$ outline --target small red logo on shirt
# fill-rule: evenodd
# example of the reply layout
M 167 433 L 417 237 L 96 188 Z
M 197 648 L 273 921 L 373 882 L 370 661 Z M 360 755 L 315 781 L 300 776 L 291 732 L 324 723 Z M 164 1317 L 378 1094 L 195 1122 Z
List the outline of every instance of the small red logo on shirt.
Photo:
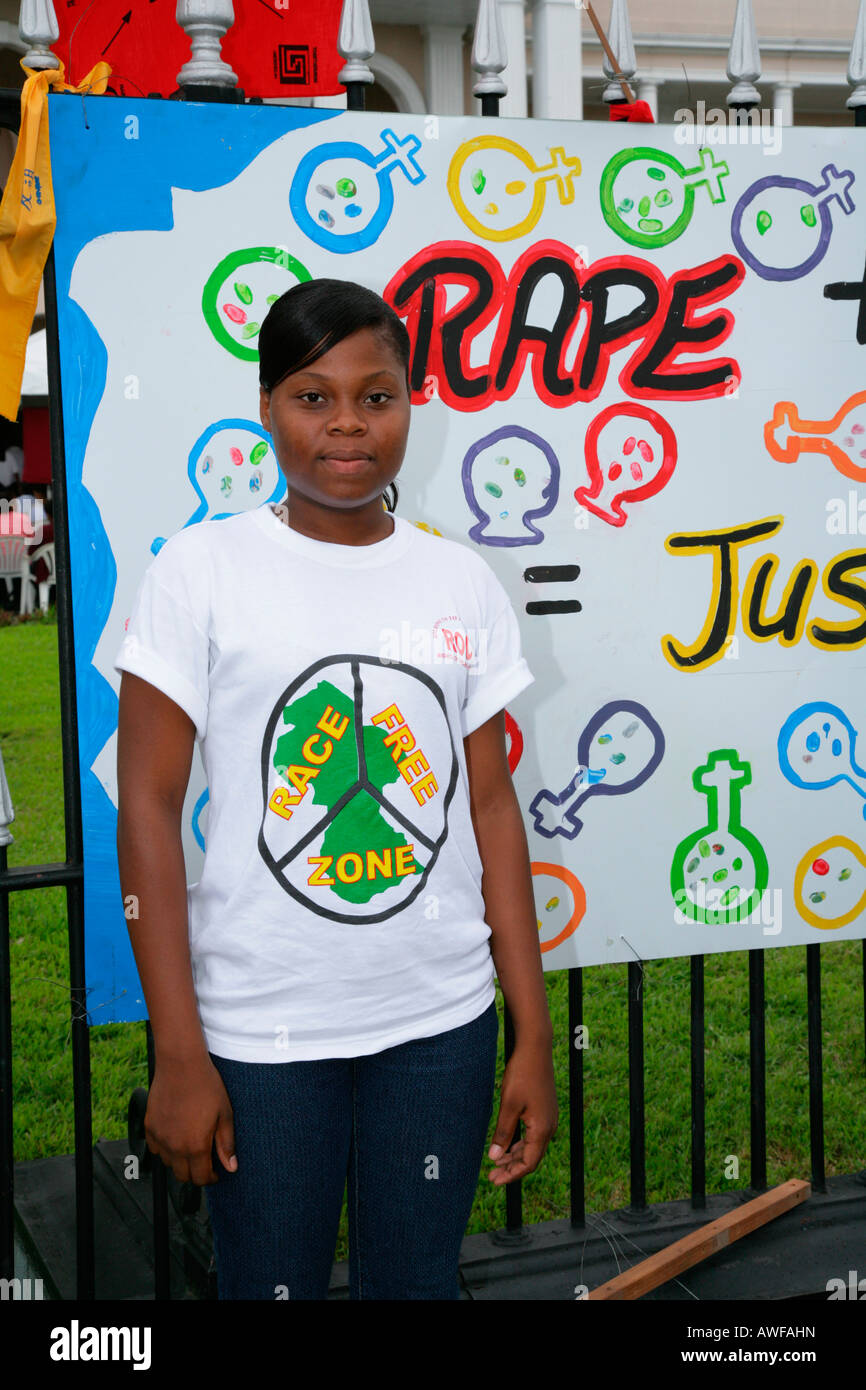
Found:
M 434 661 L 456 661 L 470 669 L 476 663 L 476 637 L 468 631 L 456 615 L 449 615 L 436 621 L 433 628 L 434 648 Z

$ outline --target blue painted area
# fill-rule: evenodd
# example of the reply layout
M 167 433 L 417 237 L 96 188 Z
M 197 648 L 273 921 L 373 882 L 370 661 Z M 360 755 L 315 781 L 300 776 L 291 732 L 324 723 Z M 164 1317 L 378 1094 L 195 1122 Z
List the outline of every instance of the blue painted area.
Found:
M 48 100 L 52 171 L 57 218 L 54 245 L 69 521 L 85 868 L 85 947 L 90 1023 L 139 1020 L 147 1014 L 127 933 L 116 860 L 116 809 L 90 767 L 117 724 L 117 699 L 113 688 L 91 663 L 112 605 L 117 575 L 115 559 L 96 504 L 81 482 L 85 448 L 106 381 L 107 355 L 104 344 L 81 307 L 69 298 L 70 277 L 78 254 L 89 241 L 109 233 L 141 229 L 172 229 L 172 187 L 202 192 L 231 182 L 263 149 L 290 131 L 333 119 L 338 111 L 262 106 L 243 106 L 49 93 Z M 133 116 L 138 122 L 138 139 L 131 139 Z
M 388 223 L 394 208 L 394 192 L 390 176 L 399 168 L 413 185 L 423 181 L 426 175 L 415 157 L 421 148 L 421 140 L 413 133 L 401 139 L 390 128 L 381 131 L 383 147 L 376 155 L 360 144 L 343 141 L 314 147 L 299 162 L 289 193 L 289 202 L 295 223 L 316 244 L 337 254 L 348 254 L 366 248 L 375 243 Z M 350 218 L 359 217 L 364 209 L 353 203 L 340 208 L 340 198 L 333 203 L 334 215 L 322 209 L 322 224 L 313 219 L 306 205 L 307 193 L 320 165 L 338 159 L 358 162 L 375 170 L 380 200 L 367 226 L 354 233 L 347 233 L 335 224 L 340 211 Z
M 219 420 L 209 425 L 196 441 L 189 453 L 188 464 L 188 475 L 191 486 L 199 498 L 199 503 L 184 527 L 195 524 L 207 518 L 208 503 L 196 475 L 196 469 L 199 458 L 209 441 L 222 430 L 235 428 L 256 434 L 273 450 L 273 442 L 270 434 L 257 422 L 250 419 L 232 417 Z M 270 495 L 262 501 L 269 503 L 279 502 L 285 491 L 285 480 L 277 468 L 277 479 Z M 213 520 L 225 519 L 235 514 L 232 511 L 213 515 Z

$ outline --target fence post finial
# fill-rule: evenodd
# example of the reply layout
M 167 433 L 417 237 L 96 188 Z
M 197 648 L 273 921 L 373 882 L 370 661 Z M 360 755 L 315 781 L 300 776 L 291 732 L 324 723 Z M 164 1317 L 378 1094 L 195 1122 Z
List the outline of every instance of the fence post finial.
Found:
M 496 0 L 479 0 L 476 16 L 471 57 L 471 66 L 478 75 L 473 84 L 473 95 L 484 103 L 484 98 L 492 98 L 498 109 L 498 99 L 507 94 L 507 87 L 500 74 L 507 64 L 507 51 L 503 27 Z
M 59 58 L 50 51 L 50 45 L 59 39 L 59 28 L 52 0 L 21 0 L 19 12 L 19 32 L 21 39 L 30 46 L 22 60 L 28 67 L 36 69 L 59 68 Z
M 847 71 L 848 82 L 854 89 L 846 101 L 846 107 L 853 109 L 866 106 L 866 0 L 860 0 L 857 19 Z
M 345 86 L 354 83 L 368 84 L 375 82 L 375 75 L 366 60 L 375 53 L 375 44 L 368 0 L 344 0 L 339 27 L 337 45 L 338 51 L 347 61 L 338 76 L 339 83 Z
M 191 56 L 176 76 L 178 87 L 202 85 L 232 88 L 238 85 L 238 77 L 221 56 L 221 44 L 226 32 L 234 23 L 233 0 L 178 0 L 176 22 L 187 34 L 191 42 Z
M 628 7 L 628 0 L 612 0 L 610 20 L 607 35 L 609 43 L 623 77 L 629 85 L 636 71 L 636 60 L 632 30 Z M 607 103 L 623 101 L 624 97 L 622 86 L 605 53 L 602 59 L 602 66 L 605 76 L 609 79 L 602 95 L 603 101 Z
M 742 107 L 760 106 L 761 96 L 754 83 L 761 75 L 761 63 L 752 4 L 752 0 L 738 0 L 728 58 L 727 76 L 735 84 L 725 97 L 727 106 Z

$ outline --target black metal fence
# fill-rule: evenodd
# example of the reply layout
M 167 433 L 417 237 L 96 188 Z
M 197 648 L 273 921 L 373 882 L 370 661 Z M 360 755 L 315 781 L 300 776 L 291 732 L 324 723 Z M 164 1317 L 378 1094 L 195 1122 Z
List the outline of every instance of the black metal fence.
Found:
M 12 1278 L 14 1257 L 11 992 L 9 938 L 9 894 L 16 890 L 64 886 L 67 896 L 75 1152 L 77 1298 L 94 1299 L 95 1264 L 91 1082 L 84 959 L 83 850 L 66 484 L 53 249 L 44 276 L 47 333 L 51 452 L 54 495 L 58 631 L 66 857 L 65 863 L 8 868 L 6 846 L 0 845 L 0 1217 L 0 1278 Z M 630 1213 L 649 1213 L 646 1194 L 643 980 L 642 963 L 627 963 L 630 1169 Z M 756 1193 L 767 1188 L 766 1066 L 764 949 L 749 950 L 750 1128 L 750 1189 Z M 568 969 L 569 1063 L 570 1221 L 574 1228 L 585 1227 L 584 1050 L 571 1044 L 583 1019 L 583 968 Z M 691 1207 L 698 1211 L 706 1205 L 704 956 L 690 960 Z M 825 1193 L 821 988 L 821 944 L 807 945 L 806 1007 L 807 1011 L 811 1180 L 814 1190 Z M 154 1217 L 154 1297 L 159 1300 L 170 1298 L 169 1208 L 167 1170 L 158 1161 L 152 1165 Z M 505 1186 L 505 1231 L 518 1243 L 523 1229 L 520 1181 Z M 0 90 L 0 125 L 18 131 L 20 93 Z M 238 100 L 240 93 L 197 87 L 180 91 L 179 99 Z M 347 86 L 347 110 L 364 110 L 364 84 L 352 83 Z M 504 1013 L 505 1060 L 514 1049 L 513 1025 L 506 1006 Z M 487 93 L 482 99 L 482 116 L 498 116 L 499 97 Z M 863 940 L 864 1054 L 866 1058 L 866 944 Z M 154 1056 L 149 1022 L 146 1031 L 149 1080 L 153 1078 Z M 865 106 L 855 108 L 855 125 L 866 125 Z

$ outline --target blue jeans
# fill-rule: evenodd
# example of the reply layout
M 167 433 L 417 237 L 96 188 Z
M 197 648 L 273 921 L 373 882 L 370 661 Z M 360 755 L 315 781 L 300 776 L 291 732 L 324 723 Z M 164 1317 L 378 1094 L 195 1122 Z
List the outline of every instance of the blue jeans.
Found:
M 221 1076 L 233 1108 L 238 1171 L 231 1174 L 213 1157 L 219 1183 L 205 1187 L 214 1241 L 219 1299 L 327 1299 L 345 1186 L 348 1180 L 349 1276 L 350 1299 L 459 1300 L 458 1267 L 460 1248 L 474 1199 L 492 1109 L 499 1024 L 494 1001 L 478 1018 L 457 1028 L 361 1057 L 251 1064 L 210 1055 Z

